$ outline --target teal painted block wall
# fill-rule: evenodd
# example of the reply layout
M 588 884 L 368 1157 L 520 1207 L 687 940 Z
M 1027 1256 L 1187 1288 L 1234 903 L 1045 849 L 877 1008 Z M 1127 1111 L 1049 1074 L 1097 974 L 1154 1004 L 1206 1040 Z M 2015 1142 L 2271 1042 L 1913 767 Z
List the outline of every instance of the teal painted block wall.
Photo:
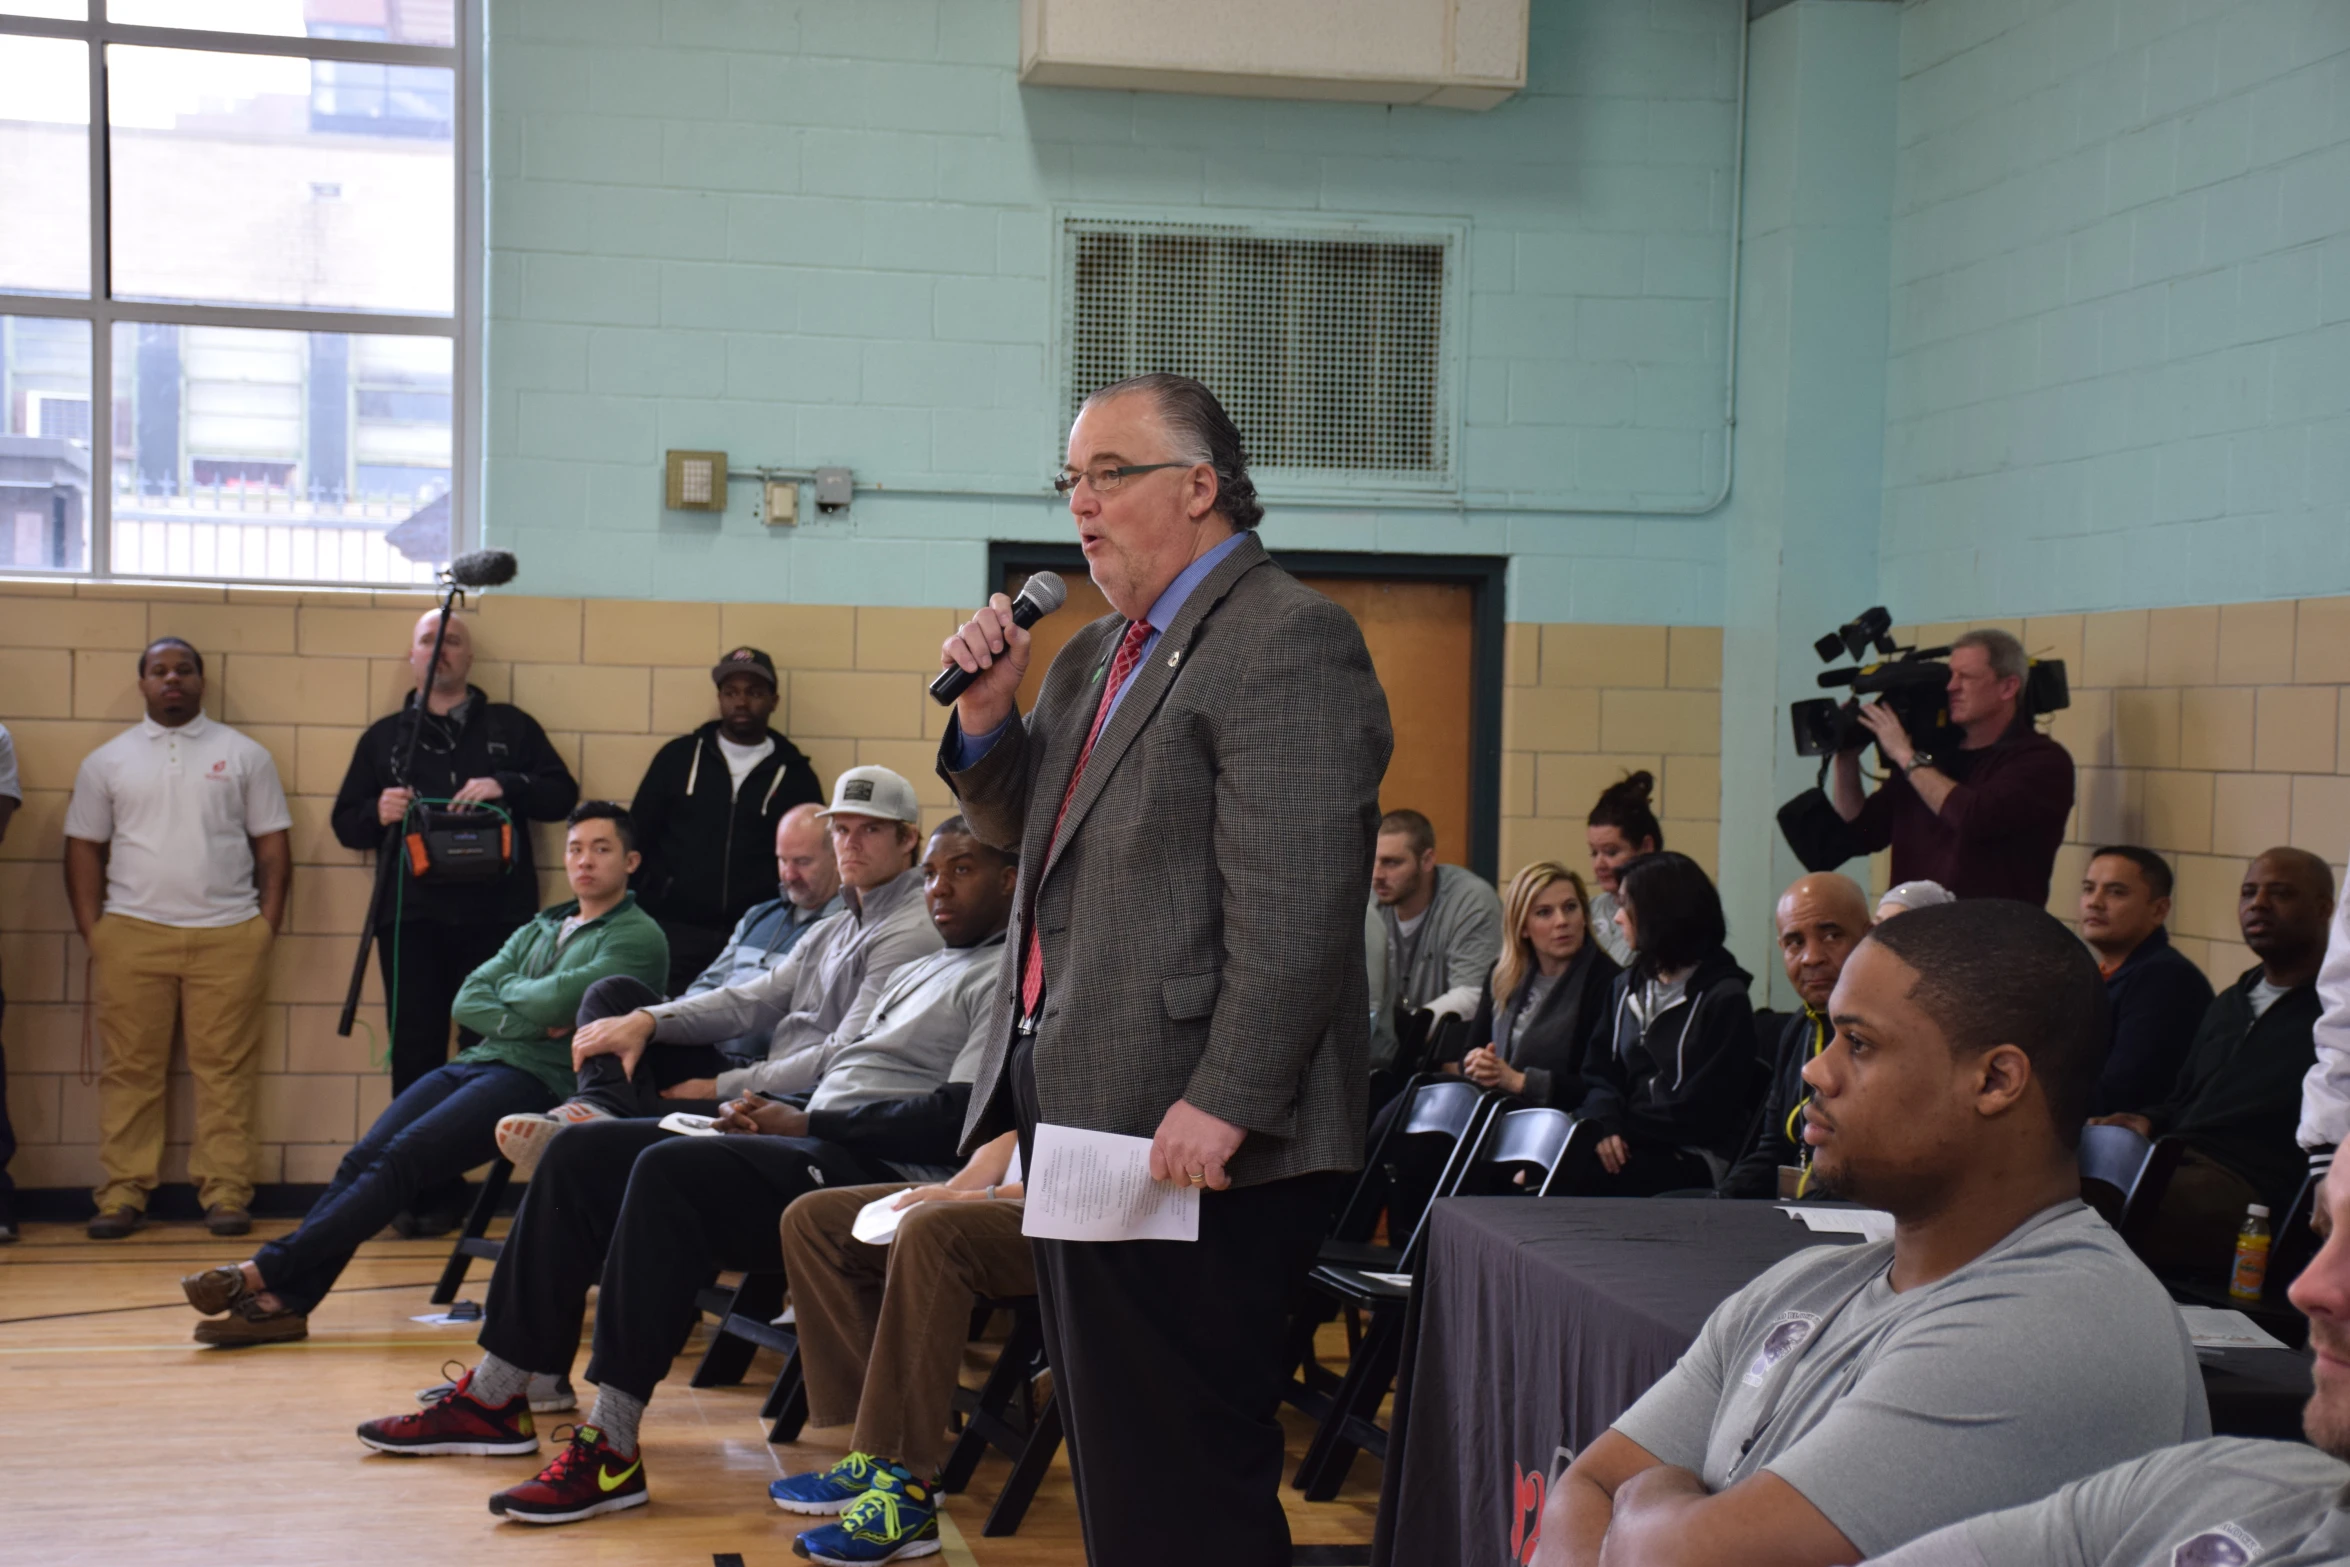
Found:
M 1737 0 L 1547 0 L 1535 6 L 1528 91 L 1489 113 L 1045 89 L 1016 84 L 1018 0 L 831 0 L 753 5 L 707 0 L 491 0 L 488 63 L 490 181 L 486 533 L 520 552 L 536 593 L 962 606 L 982 589 L 987 540 L 1066 537 L 1066 516 L 1041 494 L 1059 450 L 1055 213 L 1096 207 L 1157 215 L 1330 213 L 1466 225 L 1460 493 L 1443 501 L 1273 506 L 1265 534 L 1275 546 L 1509 556 L 1511 619 L 1717 624 L 1723 610 L 1720 518 L 1661 514 L 1704 507 L 1723 485 L 1728 257 L 1742 4 Z M 768 531 L 745 483 L 722 518 L 661 510 L 659 456 L 669 447 L 726 449 L 740 466 L 846 464 L 886 492 L 860 495 L 847 517 Z
M 1882 598 L 1910 622 L 2068 610 L 2201 604 L 2350 591 L 2350 6 L 2328 0 L 1927 0 L 1902 13 L 1881 566 Z

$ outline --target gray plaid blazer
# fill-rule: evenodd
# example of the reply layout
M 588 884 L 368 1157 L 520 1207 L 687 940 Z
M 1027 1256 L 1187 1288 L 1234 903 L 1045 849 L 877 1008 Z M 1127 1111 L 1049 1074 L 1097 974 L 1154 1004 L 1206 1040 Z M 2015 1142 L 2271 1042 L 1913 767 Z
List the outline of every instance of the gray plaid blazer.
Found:
M 1252 536 L 1202 581 L 1135 676 L 1089 760 L 1056 843 L 1047 842 L 1125 623 L 1113 614 L 1086 626 L 1067 643 L 1045 674 L 1035 707 L 966 772 L 951 769 L 959 738 L 950 724 L 939 767 L 980 839 L 1021 853 L 1020 876 L 989 1035 L 963 1136 L 966 1151 L 1016 1124 L 1007 1064 L 1028 925 L 1038 926 L 1048 986 L 1033 1056 L 1037 1093 L 1047 1121 L 1147 1138 L 1179 1097 L 1250 1132 L 1228 1171 L 1236 1186 L 1361 1165 L 1366 1110 L 1368 1014 L 1362 915 L 1392 733 L 1384 694 L 1353 618 L 1276 567 Z

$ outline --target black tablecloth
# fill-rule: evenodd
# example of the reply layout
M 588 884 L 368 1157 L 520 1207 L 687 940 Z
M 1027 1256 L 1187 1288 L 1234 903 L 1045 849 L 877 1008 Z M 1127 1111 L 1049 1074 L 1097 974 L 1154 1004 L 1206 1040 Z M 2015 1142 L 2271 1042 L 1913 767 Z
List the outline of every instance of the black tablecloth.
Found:
M 1771 1203 L 1663 1200 L 1480 1198 L 1439 1203 L 1429 1230 L 1427 1260 L 1410 1308 L 1373 1558 L 1375 1567 L 1496 1567 L 1523 1559 L 1551 1481 L 1687 1350 L 1715 1306 L 1776 1262 L 1807 1246 L 1851 1241 L 1814 1233 Z M 2270 1351 L 2203 1357 L 2216 1420 L 2233 1433 L 2288 1436 L 2309 1385 L 2307 1356 Z
M 1685 1352 L 1716 1305 L 1772 1265 L 1804 1247 L 1849 1239 L 1816 1235 L 1772 1204 L 1694 1200 L 1470 1198 L 1444 1201 L 1435 1210 L 1400 1374 L 1374 1554 L 1375 1567 L 1496 1566 L 1518 1559 L 1550 1481 Z

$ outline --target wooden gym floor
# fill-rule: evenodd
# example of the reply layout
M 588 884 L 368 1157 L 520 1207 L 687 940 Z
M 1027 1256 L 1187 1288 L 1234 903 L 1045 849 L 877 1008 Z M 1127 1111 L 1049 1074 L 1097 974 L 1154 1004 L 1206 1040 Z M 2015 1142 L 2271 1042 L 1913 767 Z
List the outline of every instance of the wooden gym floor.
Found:
M 128 1567 L 418 1566 L 422 1562 L 603 1563 L 710 1567 L 732 1555 L 747 1567 L 792 1565 L 794 1522 L 764 1497 L 771 1478 L 832 1462 L 846 1447 L 848 1430 L 811 1428 L 802 1443 L 770 1447 L 756 1412 L 778 1363 L 764 1352 L 741 1387 L 697 1390 L 686 1385 L 703 1340 L 699 1332 L 648 1410 L 643 1433 L 652 1503 L 643 1509 L 555 1528 L 502 1524 L 485 1509 L 489 1493 L 532 1475 L 541 1459 L 401 1459 L 367 1453 L 351 1434 L 359 1420 L 412 1408 L 414 1390 L 440 1379 L 443 1363 L 475 1358 L 472 1328 L 416 1324 L 449 1243 L 379 1239 L 362 1250 L 300 1344 L 216 1352 L 190 1342 L 195 1317 L 176 1286 L 180 1274 L 247 1255 L 252 1241 L 217 1242 L 195 1224 L 161 1224 L 121 1243 L 90 1243 L 75 1225 L 28 1224 L 21 1243 L 0 1248 L 0 1555 L 10 1562 Z M 1009 1465 L 991 1455 L 967 1494 L 947 1498 L 944 1561 L 960 1567 L 1074 1567 L 1084 1561 L 1064 1454 L 1044 1484 L 1017 1536 L 990 1541 L 978 1532 Z M 1339 1501 L 1314 1506 L 1283 1490 L 1300 1544 L 1369 1541 L 1380 1465 L 1364 1457 Z M 1304 1421 L 1287 1409 L 1291 1473 L 1310 1433 Z M 463 1296 L 480 1301 L 489 1271 L 477 1263 Z M 540 1416 L 542 1434 L 578 1415 Z M 255 1240 L 290 1225 L 259 1224 Z

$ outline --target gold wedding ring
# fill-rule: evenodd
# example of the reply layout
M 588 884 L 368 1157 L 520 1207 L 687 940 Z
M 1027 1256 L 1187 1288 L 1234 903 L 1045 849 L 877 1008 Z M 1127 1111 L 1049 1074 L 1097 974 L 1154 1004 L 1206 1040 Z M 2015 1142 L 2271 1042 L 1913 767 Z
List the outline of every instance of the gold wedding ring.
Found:
M 1189 1180 L 1192 1185 L 1197 1186 L 1201 1186 L 1205 1184 L 1205 1177 L 1204 1173 L 1194 1172 L 1189 1175 Z

